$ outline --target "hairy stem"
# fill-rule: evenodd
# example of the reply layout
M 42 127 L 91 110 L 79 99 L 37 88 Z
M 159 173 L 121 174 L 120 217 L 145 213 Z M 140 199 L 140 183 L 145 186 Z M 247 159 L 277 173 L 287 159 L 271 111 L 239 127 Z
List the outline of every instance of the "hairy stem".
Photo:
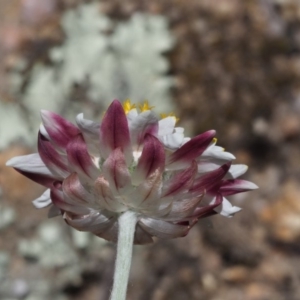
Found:
M 118 220 L 119 226 L 117 252 L 115 268 L 114 279 L 113 287 L 111 296 L 111 300 L 126 300 L 126 295 L 129 275 L 132 257 L 132 252 L 134 237 L 135 229 L 137 218 L 134 212 L 130 211 L 127 211 L 120 215 Z

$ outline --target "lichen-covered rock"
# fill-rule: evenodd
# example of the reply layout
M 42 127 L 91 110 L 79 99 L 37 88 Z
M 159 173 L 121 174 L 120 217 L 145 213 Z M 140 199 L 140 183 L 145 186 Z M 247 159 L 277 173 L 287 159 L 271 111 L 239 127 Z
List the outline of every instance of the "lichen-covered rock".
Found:
M 97 117 L 103 106 L 107 105 L 114 98 L 124 99 L 129 98 L 134 101 L 141 101 L 145 99 L 153 99 L 153 104 L 158 106 L 165 111 L 170 111 L 174 109 L 170 97 L 170 89 L 174 84 L 172 77 L 168 76 L 169 64 L 164 54 L 174 46 L 174 38 L 168 29 L 168 23 L 165 17 L 146 14 L 136 14 L 128 21 L 114 22 L 100 12 L 98 3 L 94 2 L 87 4 L 82 4 L 65 12 L 62 17 L 61 24 L 65 37 L 61 45 L 53 48 L 49 51 L 48 63 L 36 62 L 32 63 L 25 59 L 21 67 L 16 64 L 14 69 L 10 71 L 10 94 L 19 101 L 14 106 L 10 103 L 0 104 L 6 107 L 5 114 L 2 119 L 3 127 L 13 120 L 14 128 L 4 134 L 4 138 L 0 139 L 0 147 L 4 147 L 10 142 L 22 136 L 25 141 L 33 144 L 33 128 L 39 124 L 39 113 L 41 109 L 46 109 L 71 116 L 76 112 L 81 111 L 92 117 Z M 24 76 L 25 71 L 28 77 Z

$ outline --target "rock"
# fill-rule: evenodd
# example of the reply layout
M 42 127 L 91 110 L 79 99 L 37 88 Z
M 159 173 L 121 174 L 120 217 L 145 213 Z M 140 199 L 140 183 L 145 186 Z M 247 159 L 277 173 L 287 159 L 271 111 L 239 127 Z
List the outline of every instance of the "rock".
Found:
M 237 266 L 229 268 L 228 268 L 223 271 L 221 275 L 221 278 L 226 281 L 233 284 L 242 283 L 248 280 L 249 278 L 249 270 L 244 266 Z
M 300 191 L 299 184 L 293 180 L 289 180 L 283 187 L 281 194 L 276 201 L 267 206 L 261 211 L 260 216 L 263 222 L 267 224 L 271 234 L 273 238 L 279 241 L 287 243 L 292 243 L 297 241 L 300 237 L 300 206 L 299 195 Z

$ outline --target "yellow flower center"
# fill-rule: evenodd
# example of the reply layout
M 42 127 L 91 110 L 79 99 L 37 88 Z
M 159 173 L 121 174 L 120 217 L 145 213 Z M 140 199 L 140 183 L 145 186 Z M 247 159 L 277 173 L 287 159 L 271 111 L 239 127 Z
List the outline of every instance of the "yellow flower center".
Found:
M 131 103 L 130 99 L 126 99 L 123 103 L 123 107 L 126 114 L 131 110 L 136 108 L 136 104 L 131 104 Z
M 137 105 L 131 103 L 130 99 L 126 99 L 123 103 L 123 108 L 126 114 L 128 114 L 132 109 L 136 109 L 137 107 Z M 148 100 L 145 100 L 142 104 L 138 104 L 138 107 L 141 112 L 151 110 L 155 107 L 149 105 Z M 178 119 L 173 112 L 172 112 L 168 114 L 164 113 L 161 113 L 160 116 L 163 119 L 168 117 L 172 117 L 174 118 L 176 123 L 179 121 L 179 117 Z
M 217 144 L 217 138 L 213 138 L 212 142 L 215 144 Z M 222 151 L 225 151 L 225 148 L 222 147 Z
M 147 100 L 146 100 L 142 103 L 144 104 L 139 104 L 139 108 L 141 111 L 142 112 L 149 110 L 151 110 L 151 109 L 155 107 L 153 106 L 149 106 L 149 104 Z
M 168 114 L 162 113 L 160 115 L 162 119 L 169 117 L 171 117 L 175 118 L 175 120 L 176 124 L 179 120 L 178 116 L 177 118 L 176 115 L 172 112 Z

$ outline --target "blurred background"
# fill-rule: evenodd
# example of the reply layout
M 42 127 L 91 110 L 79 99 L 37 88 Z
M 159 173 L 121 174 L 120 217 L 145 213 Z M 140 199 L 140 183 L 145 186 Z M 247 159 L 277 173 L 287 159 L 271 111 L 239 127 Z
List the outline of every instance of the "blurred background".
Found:
M 42 193 L 41 188 L 4 165 L 10 157 L 36 152 L 36 139 L 40 118 L 39 112 L 42 108 L 54 111 L 72 120 L 82 111 L 90 119 L 100 120 L 104 108 L 115 98 L 123 100 L 129 97 L 134 102 L 148 99 L 157 112 L 173 112 L 180 118 L 179 125 L 185 127 L 187 135 L 191 136 L 209 129 L 217 129 L 218 143 L 236 155 L 236 163 L 249 164 L 249 170 L 244 177 L 260 186 L 259 191 L 237 195 L 232 201 L 244 209 L 232 219 L 216 216 L 202 221 L 192 229 L 187 237 L 168 241 L 157 241 L 153 245 L 135 247 L 128 294 L 130 300 L 200 299 L 209 300 L 300 300 L 300 294 L 300 96 L 300 2 L 296 0 L 117 0 L 95 1 L 65 0 L 0 0 L 0 184 L 1 188 L 0 209 L 0 300 L 29 300 L 108 299 L 112 282 L 115 245 L 85 233 L 74 232 L 61 218 L 47 219 L 47 211 L 35 209 L 30 202 Z

